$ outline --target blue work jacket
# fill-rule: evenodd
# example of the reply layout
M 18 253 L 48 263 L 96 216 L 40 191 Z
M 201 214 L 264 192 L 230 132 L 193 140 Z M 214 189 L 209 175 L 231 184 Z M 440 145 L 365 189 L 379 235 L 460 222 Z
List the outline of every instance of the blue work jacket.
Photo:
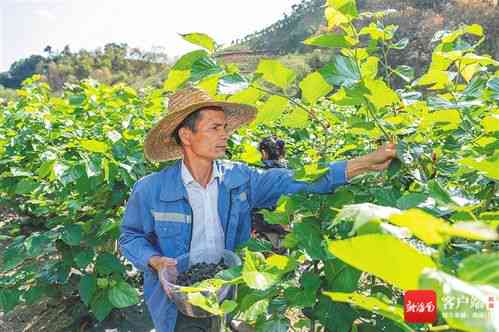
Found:
M 175 258 L 190 251 L 192 232 L 192 210 L 189 204 L 187 193 L 181 178 L 181 162 L 179 161 L 171 166 L 142 178 L 135 183 L 127 204 L 121 228 L 119 243 L 122 254 L 138 269 L 144 272 L 144 298 L 157 332 L 174 332 L 177 315 L 176 305 L 169 300 L 162 288 L 156 272 L 148 264 L 149 258 L 155 255 Z M 218 212 L 225 236 L 225 248 L 233 251 L 236 246 L 250 239 L 251 223 L 251 210 L 255 208 L 270 208 L 275 206 L 281 195 L 303 192 L 316 193 L 329 193 L 339 186 L 346 183 L 346 160 L 329 164 L 329 172 L 313 183 L 294 180 L 292 170 L 281 168 L 264 170 L 251 167 L 244 164 L 230 161 L 216 161 L 220 176 L 218 184 Z

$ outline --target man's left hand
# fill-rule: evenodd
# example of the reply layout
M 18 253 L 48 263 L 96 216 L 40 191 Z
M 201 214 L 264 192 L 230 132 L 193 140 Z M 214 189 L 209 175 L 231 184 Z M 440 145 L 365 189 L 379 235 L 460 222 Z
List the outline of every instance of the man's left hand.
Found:
M 370 153 L 365 156 L 368 163 L 369 170 L 376 171 L 381 171 L 387 168 L 392 160 L 396 157 L 396 145 L 393 143 L 389 143 L 382 146 L 375 151 Z
M 396 144 L 393 143 L 389 143 L 382 146 L 375 151 L 360 157 L 348 161 L 347 166 L 347 178 L 350 179 L 355 176 L 363 173 L 367 171 L 381 171 L 386 169 L 394 158 L 396 158 Z

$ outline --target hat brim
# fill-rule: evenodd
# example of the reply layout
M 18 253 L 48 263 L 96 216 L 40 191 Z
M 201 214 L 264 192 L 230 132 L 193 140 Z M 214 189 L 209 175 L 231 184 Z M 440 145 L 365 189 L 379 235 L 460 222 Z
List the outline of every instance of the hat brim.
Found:
M 188 115 L 202 108 L 209 107 L 219 107 L 223 109 L 227 120 L 227 131 L 230 135 L 238 128 L 254 120 L 256 116 L 256 108 L 250 105 L 244 104 L 225 102 L 209 101 L 211 102 L 202 102 L 190 105 L 182 110 L 174 113 L 168 114 L 161 119 L 148 133 L 144 143 L 144 152 L 147 159 L 153 161 L 164 161 L 177 159 L 182 156 L 182 150 L 173 137 L 173 132 Z

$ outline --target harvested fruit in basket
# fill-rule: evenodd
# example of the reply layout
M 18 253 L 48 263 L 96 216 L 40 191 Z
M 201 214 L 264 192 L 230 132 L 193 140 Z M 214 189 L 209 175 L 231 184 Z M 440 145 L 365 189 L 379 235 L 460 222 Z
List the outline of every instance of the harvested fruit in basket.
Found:
M 212 278 L 219 272 L 228 268 L 228 266 L 223 262 L 222 258 L 218 263 L 207 263 L 203 262 L 192 265 L 188 270 L 178 275 L 176 284 L 180 286 L 190 286 L 200 281 Z

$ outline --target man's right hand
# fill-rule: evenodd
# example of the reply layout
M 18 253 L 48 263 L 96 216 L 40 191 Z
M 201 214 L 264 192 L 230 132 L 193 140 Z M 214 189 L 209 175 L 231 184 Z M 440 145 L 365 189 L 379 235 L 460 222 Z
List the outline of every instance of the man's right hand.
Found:
M 163 256 L 151 256 L 149 260 L 149 265 L 153 268 L 158 272 L 163 268 L 170 268 L 175 267 L 177 263 L 175 259 Z

